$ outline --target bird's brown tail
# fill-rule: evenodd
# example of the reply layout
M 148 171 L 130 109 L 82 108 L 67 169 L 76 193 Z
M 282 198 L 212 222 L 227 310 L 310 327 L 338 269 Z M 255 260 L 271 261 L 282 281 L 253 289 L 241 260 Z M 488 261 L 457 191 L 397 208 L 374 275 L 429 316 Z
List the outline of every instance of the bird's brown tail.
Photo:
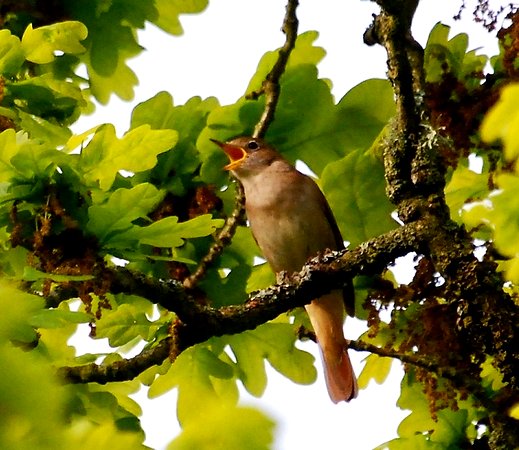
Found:
M 325 349 L 320 346 L 324 369 L 324 373 L 327 387 L 330 398 L 335 403 L 342 401 L 349 401 L 357 396 L 358 390 L 357 382 L 346 347 L 346 341 L 343 345 Z
M 357 396 L 358 389 L 356 379 L 347 350 L 347 346 L 343 331 L 344 305 L 341 291 L 336 290 L 317 299 L 305 306 L 315 332 L 323 361 L 325 377 L 330 398 L 335 403 L 342 401 L 348 401 Z

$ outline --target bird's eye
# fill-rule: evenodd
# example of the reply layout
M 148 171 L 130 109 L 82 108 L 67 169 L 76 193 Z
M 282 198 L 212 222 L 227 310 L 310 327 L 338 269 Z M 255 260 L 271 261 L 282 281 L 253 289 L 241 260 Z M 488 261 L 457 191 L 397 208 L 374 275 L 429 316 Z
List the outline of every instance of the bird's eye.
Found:
M 259 148 L 259 144 L 256 141 L 252 140 L 247 143 L 247 148 L 250 150 L 257 150 Z

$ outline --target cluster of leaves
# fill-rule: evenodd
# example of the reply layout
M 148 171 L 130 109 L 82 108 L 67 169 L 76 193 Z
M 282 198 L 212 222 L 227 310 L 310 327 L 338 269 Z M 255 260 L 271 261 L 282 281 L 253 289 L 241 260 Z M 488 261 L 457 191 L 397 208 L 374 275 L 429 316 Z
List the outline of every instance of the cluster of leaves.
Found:
M 154 277 L 184 279 L 208 250 L 214 231 L 223 225 L 222 215 L 231 210 L 233 193 L 223 169 L 224 155 L 208 141 L 250 132 L 261 113 L 263 102 L 240 98 L 234 105 L 221 107 L 216 99 L 191 98 L 185 105 L 175 106 L 170 95 L 163 92 L 134 108 L 130 130 L 119 139 L 113 126 L 107 123 L 75 136 L 67 128 L 89 106 L 78 77 L 59 78 L 59 58 L 87 58 L 96 32 L 89 27 L 90 42 L 84 25 L 78 22 L 64 22 L 37 28 L 28 27 L 21 40 L 7 30 L 2 30 L 0 70 L 4 88 L 0 111 L 6 125 L 0 134 L 1 174 L 2 273 L 10 282 L 23 281 L 25 288 L 47 297 L 59 286 L 79 285 L 79 299 L 64 300 L 58 305 L 45 304 L 39 296 L 18 293 L 20 308 L 30 308 L 24 327 L 33 331 L 22 337 L 6 335 L 38 355 L 40 365 L 71 366 L 99 361 L 108 366 L 133 349 L 151 350 L 167 336 L 175 314 L 136 295 L 112 294 L 109 271 L 122 261 L 131 269 Z M 261 396 L 266 387 L 265 360 L 294 382 L 309 384 L 316 376 L 312 355 L 295 348 L 297 326 L 286 316 L 244 334 L 219 338 L 185 351 L 173 362 L 149 369 L 131 383 L 59 387 L 65 394 L 49 404 L 66 412 L 62 419 L 107 424 L 113 432 L 127 432 L 135 442 L 143 441 L 137 418 L 141 411 L 128 396 L 142 383 L 150 385 L 151 396 L 179 387 L 178 416 L 185 431 L 171 447 L 198 446 L 219 436 L 233 441 L 225 448 L 241 448 L 245 439 L 249 449 L 253 444 L 248 429 L 262 429 L 255 436 L 257 448 L 265 448 L 272 439 L 272 423 L 258 412 L 236 406 L 239 380 L 252 395 Z M 325 51 L 312 45 L 317 33 L 301 35 L 282 81 L 284 88 L 277 111 L 277 120 L 266 137 L 293 161 L 302 158 L 319 176 L 340 224 L 354 245 L 394 227 L 384 189 L 380 155 L 370 147 L 394 112 L 390 86 L 383 80 L 371 80 L 354 89 L 336 104 L 327 81 L 319 79 L 316 66 Z M 242 303 L 248 292 L 269 285 L 274 277 L 266 265 L 254 266 L 258 251 L 247 228 L 239 227 L 231 245 L 204 277 L 196 294 L 200 301 L 215 306 Z M 89 324 L 91 338 L 107 338 L 111 353 L 78 355 L 67 343 L 78 323 Z M 264 56 L 247 90 L 257 89 L 275 61 L 275 51 Z M 32 421 L 22 432 L 44 439 Z M 344 187 L 335 182 L 347 173 L 356 173 Z M 229 433 L 222 422 L 241 429 L 240 433 Z M 5 299 L 13 286 L 6 284 Z M 347 204 L 342 189 L 348 189 Z
M 46 42 L 56 45 L 57 38 L 56 33 L 60 34 L 61 45 L 54 49 L 63 52 L 58 58 L 35 59 L 27 58 L 38 65 L 30 67 L 38 73 L 51 73 L 54 80 L 73 79 L 76 85 L 85 86 L 100 103 L 107 103 L 111 95 L 115 94 L 125 100 L 132 100 L 138 78 L 127 64 L 127 60 L 137 55 L 143 50 L 137 39 L 137 29 L 144 29 L 146 23 L 154 24 L 166 32 L 175 35 L 182 34 L 183 30 L 179 20 L 181 14 L 199 13 L 205 9 L 208 4 L 208 0 L 194 0 L 187 2 L 179 2 L 164 0 L 141 1 L 137 0 L 79 0 L 75 1 L 59 0 L 48 1 L 20 0 L 5 0 L 0 7 L 0 25 L 10 30 L 13 35 L 21 37 L 33 26 L 38 27 L 42 35 L 27 41 L 46 49 Z M 67 47 L 75 42 L 76 37 L 69 32 L 63 35 L 64 25 L 58 25 L 59 30 L 54 29 L 56 22 L 76 21 L 76 26 L 81 26 L 83 52 L 77 52 L 78 48 Z M 80 77 L 77 70 L 82 67 L 86 67 L 87 77 Z
M 5 411 L 0 436 L 0 447 L 57 448 L 56 441 L 73 448 L 110 447 L 140 448 L 144 436 L 139 421 L 140 407 L 129 397 L 144 383 L 153 397 L 178 388 L 177 414 L 184 431 L 169 448 L 211 448 L 216 440 L 225 448 L 268 448 L 273 438 L 273 422 L 257 410 L 238 406 L 238 383 L 254 396 L 261 396 L 267 385 L 265 361 L 294 382 L 309 385 L 316 377 L 312 356 L 296 348 L 297 328 L 310 323 L 297 311 L 239 335 L 215 337 L 139 374 L 136 380 L 116 383 L 61 386 L 53 376 L 56 366 L 80 366 L 96 362 L 108 367 L 120 362 L 128 352 L 151 351 L 172 334 L 177 317 L 151 298 L 113 292 L 111 274 L 121 264 L 157 280 L 174 279 L 181 284 L 206 254 L 233 203 L 233 191 L 223 170 L 225 155 L 209 141 L 252 133 L 265 102 L 244 96 L 231 105 L 221 106 L 216 99 L 191 98 L 185 105 L 174 105 L 171 95 L 163 91 L 134 108 L 130 129 L 120 138 L 110 123 L 73 136 L 68 126 L 89 109 L 89 92 L 104 103 L 113 92 L 125 99 L 131 97 L 135 77 L 124 62 L 139 51 L 134 32 L 148 20 L 173 33 L 179 31 L 177 2 L 104 1 L 56 3 L 65 23 L 44 15 L 42 27 L 30 27 L 22 10 L 3 19 L 12 30 L 0 30 L 0 255 L 2 302 L 0 357 L 8 363 L 0 390 Z M 431 110 L 430 138 L 449 167 L 446 197 L 454 219 L 470 228 L 489 254 L 500 253 L 508 290 L 514 295 L 518 271 L 514 224 L 519 210 L 513 192 L 518 183 L 516 162 L 519 146 L 515 135 L 517 86 L 511 84 L 483 123 L 483 140 L 503 139 L 505 153 L 482 142 L 478 133 L 483 114 L 497 99 L 500 86 L 515 73 L 516 21 L 501 34 L 502 54 L 493 59 L 494 74 L 483 77 L 487 58 L 467 51 L 467 35 L 448 38 L 448 29 L 440 24 L 432 31 L 425 53 L 426 101 Z M 398 226 L 391 216 L 393 208 L 386 196 L 382 150 L 394 111 L 393 92 L 386 80 L 366 80 L 335 102 L 329 81 L 318 78 L 317 66 L 325 51 L 313 44 L 317 32 L 301 34 L 283 75 L 281 96 L 266 138 L 291 161 L 303 160 L 318 177 L 345 237 L 353 247 Z M 466 359 L 455 332 L 457 316 L 430 261 L 421 258 L 412 284 L 398 287 L 388 271 L 382 280 L 357 279 L 357 315 L 371 326 L 364 340 L 405 354 L 425 355 L 450 368 Z M 468 394 L 422 369 L 407 368 L 398 405 L 413 412 L 399 426 L 399 438 L 387 444 L 391 448 L 463 448 L 482 436 L 477 423 L 487 416 Z M 260 254 L 247 227 L 239 226 L 231 244 L 209 269 L 192 294 L 200 304 L 218 307 L 243 303 L 248 293 L 270 285 L 274 276 L 265 264 L 255 264 Z M 108 340 L 108 352 L 79 354 L 67 343 L 79 324 L 89 324 L 91 338 Z M 370 355 L 360 379 L 361 386 L 384 380 L 392 363 L 386 358 Z M 256 91 L 277 59 L 276 51 L 264 55 L 245 92 Z M 483 363 L 483 387 L 491 393 L 503 387 L 491 360 Z M 74 285 L 80 296 L 51 303 L 57 290 Z M 479 156 L 483 164 L 481 172 L 469 165 L 469 157 Z M 206 2 L 186 2 L 189 11 L 202 10 Z M 393 308 L 389 323 L 380 320 L 381 309 Z M 74 73 L 81 63 L 87 65 L 87 80 Z

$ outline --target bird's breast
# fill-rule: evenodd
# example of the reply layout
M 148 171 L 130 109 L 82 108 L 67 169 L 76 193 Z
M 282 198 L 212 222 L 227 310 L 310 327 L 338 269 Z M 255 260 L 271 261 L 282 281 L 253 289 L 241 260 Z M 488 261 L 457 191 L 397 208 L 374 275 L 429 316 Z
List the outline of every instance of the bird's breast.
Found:
M 265 258 L 276 272 L 283 271 L 294 272 L 300 270 L 308 258 L 327 248 L 335 248 L 334 236 L 330 226 L 322 210 L 322 195 L 313 181 L 299 178 L 295 181 L 288 178 L 283 179 L 264 179 L 261 183 L 245 184 L 246 206 L 247 214 L 253 234 Z

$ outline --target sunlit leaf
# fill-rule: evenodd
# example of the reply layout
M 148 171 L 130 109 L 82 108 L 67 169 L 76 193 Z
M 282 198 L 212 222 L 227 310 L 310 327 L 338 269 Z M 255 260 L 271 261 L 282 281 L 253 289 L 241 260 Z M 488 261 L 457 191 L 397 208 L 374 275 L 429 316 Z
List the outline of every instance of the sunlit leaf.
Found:
M 31 138 L 36 139 L 42 139 L 50 145 L 55 146 L 61 145 L 68 140 L 71 135 L 71 131 L 67 128 L 59 125 L 57 125 L 42 118 L 31 114 L 27 114 L 20 110 L 18 112 L 20 119 L 20 124 L 23 129 L 28 132 Z
M 154 330 L 154 325 L 139 308 L 129 304 L 122 304 L 114 311 L 107 311 L 96 323 L 96 338 L 108 338 L 111 346 L 114 347 L 122 346 L 137 337 L 148 340 Z
M 435 421 L 431 416 L 429 408 L 429 403 L 423 392 L 422 385 L 412 376 L 408 374 L 404 377 L 401 386 L 401 393 L 397 403 L 399 407 L 413 411 L 399 424 L 398 433 L 400 437 L 410 439 L 414 436 L 420 433 L 427 433 L 431 442 L 440 443 L 447 447 L 454 447 L 459 443 L 465 441 L 465 429 L 471 425 L 471 420 L 466 409 L 458 409 L 456 412 L 448 408 L 439 410 L 437 413 L 438 418 Z
M 7 181 L 16 173 L 16 169 L 13 166 L 11 162 L 12 157 L 19 151 L 19 147 L 16 141 L 16 132 L 12 129 L 8 129 L 0 133 L 0 181 Z
M 77 109 L 86 104 L 81 89 L 76 85 L 70 82 L 56 79 L 50 74 L 42 74 L 44 75 L 32 77 L 22 81 L 6 83 L 6 100 L 15 104 L 26 112 L 49 120 L 50 117 L 54 117 L 58 121 L 66 121 L 72 118 L 76 119 Z
M 185 239 L 200 237 L 206 236 L 212 234 L 215 230 L 223 225 L 223 219 L 213 219 L 211 215 L 205 214 L 184 222 L 179 223 L 177 216 L 172 216 L 162 219 L 144 227 L 135 227 L 120 236 L 119 239 L 135 239 L 141 243 L 158 247 L 178 247 L 183 245 Z
M 92 93 L 101 104 L 107 104 L 112 93 L 114 93 L 123 100 L 129 101 L 133 99 L 134 93 L 134 86 L 138 83 L 138 79 L 134 72 L 121 60 L 112 72 L 106 76 L 94 70 L 92 66 L 87 64 L 88 72 Z
M 94 427 L 85 426 L 85 432 L 75 436 L 70 445 L 85 450 L 126 450 L 130 449 L 141 450 L 147 450 L 150 448 L 143 444 L 143 435 L 133 432 L 126 432 L 119 429 L 112 423 L 102 423 Z
M 81 53 L 86 50 L 80 42 L 86 38 L 88 31 L 85 25 L 79 22 L 73 21 L 69 21 L 54 24 L 33 29 L 31 24 L 27 27 L 22 38 L 22 47 L 28 60 L 38 64 L 43 64 L 51 62 L 55 57 L 56 51 L 61 51 L 65 53 Z
M 159 27 L 170 34 L 178 35 L 182 34 L 183 30 L 179 18 L 179 14 L 189 14 L 202 12 L 207 6 L 209 0 L 193 0 L 177 2 L 173 2 L 166 0 L 155 0 L 155 5 L 158 11 L 157 19 L 152 21 Z
M 179 134 L 179 141 L 172 150 L 159 155 L 157 165 L 152 169 L 151 178 L 162 181 L 162 186 L 166 187 L 170 192 L 180 195 L 185 194 L 186 186 L 192 182 L 192 176 L 201 163 L 199 152 L 195 145 L 198 136 L 206 124 L 207 117 L 212 110 L 218 107 L 218 101 L 214 98 L 202 100 L 198 97 L 191 98 L 183 105 L 174 106 L 171 94 L 164 92 L 160 92 L 155 96 L 136 106 L 132 114 L 131 127 L 135 128 L 146 123 L 154 129 L 175 129 Z M 174 173 L 174 178 L 170 175 Z
M 449 40 L 450 27 L 441 23 L 437 23 L 430 33 L 424 53 L 424 65 L 426 69 L 426 79 L 430 82 L 440 82 L 445 73 L 451 73 L 459 79 L 463 79 L 469 86 L 474 88 L 479 85 L 479 80 L 473 74 L 482 72 L 488 59 L 486 56 L 476 54 L 476 50 L 467 52 L 469 38 L 467 34 L 461 33 L 453 37 Z
M 217 402 L 235 404 L 238 395 L 232 366 L 221 359 L 207 345 L 203 344 L 192 347 L 181 353 L 165 375 L 159 376 L 150 387 L 149 396 L 153 398 L 166 392 L 175 387 L 179 389 L 177 408 L 178 418 L 181 423 L 187 423 L 197 418 L 200 411 L 207 407 L 210 403 Z M 217 393 L 221 390 L 221 386 L 217 388 L 213 381 L 216 378 L 231 384 L 224 399 Z
M 0 74 L 7 75 L 11 75 L 18 71 L 25 59 L 20 41 L 17 36 L 13 36 L 9 30 L 3 29 L 0 32 Z
M 366 359 L 366 363 L 361 373 L 358 378 L 358 385 L 360 389 L 366 389 L 368 386 L 370 380 L 372 379 L 379 384 L 383 383 L 389 374 L 392 364 L 392 359 L 390 358 L 381 357 L 375 354 L 370 354 Z
M 519 197 L 517 194 L 519 187 L 519 176 L 506 174 L 502 174 L 496 179 L 501 191 L 492 197 L 493 208 L 490 217 L 495 227 L 494 236 L 496 246 L 504 255 L 513 256 L 519 253 L 519 243 L 516 238 L 519 232 Z
M 500 139 L 503 143 L 505 156 L 509 161 L 517 160 L 519 156 L 519 138 L 516 131 L 519 127 L 519 112 L 517 106 L 519 99 L 519 83 L 514 83 L 505 86 L 502 88 L 500 97 L 498 101 L 489 111 L 486 115 L 482 123 L 481 132 L 482 137 L 485 141 L 490 142 Z M 516 172 L 519 172 L 519 164 L 515 163 Z
M 453 217 L 458 217 L 464 204 L 468 202 L 480 199 L 488 193 L 488 175 L 476 173 L 468 168 L 460 165 L 454 172 L 450 181 L 445 189 L 446 200 Z
M 86 313 L 80 312 L 57 309 L 44 309 L 32 315 L 30 319 L 30 323 L 37 328 L 57 328 L 61 327 L 65 324 L 74 323 L 74 324 L 83 323 L 87 323 L 91 321 L 92 317 Z
M 168 446 L 168 450 L 244 450 L 269 450 L 273 441 L 274 423 L 259 411 L 250 407 L 237 407 L 226 403 L 220 404 L 210 401 L 197 415 L 195 419 L 186 424 L 181 434 Z
M 142 183 L 130 189 L 121 188 L 112 193 L 105 203 L 91 206 L 88 211 L 89 219 L 87 226 L 90 232 L 94 233 L 103 244 L 114 233 L 123 231 L 132 227 L 132 222 L 137 219 L 145 217 L 162 199 L 165 194 L 156 189 L 152 184 L 146 183 Z
M 246 292 L 249 293 L 265 288 L 275 283 L 276 279 L 274 273 L 267 263 L 265 263 L 260 265 L 254 266 L 250 277 L 247 282 L 246 288 Z
M 121 170 L 126 170 L 132 172 L 140 172 L 151 168 L 157 163 L 157 155 L 166 151 L 175 145 L 178 139 L 178 133 L 172 130 L 152 130 L 149 125 L 143 125 L 127 133 L 122 139 L 118 139 L 115 134 L 115 128 L 111 125 L 105 125 L 97 130 L 91 141 L 81 153 L 81 165 L 86 179 L 91 182 L 98 182 L 101 189 L 108 190 L 111 186 L 117 173 Z
M 313 356 L 295 347 L 296 336 L 292 325 L 283 323 L 267 323 L 252 331 L 247 331 L 238 335 L 228 336 L 226 339 L 235 355 L 239 372 L 238 375 L 248 392 L 256 396 L 262 396 L 267 382 L 264 364 L 265 359 L 279 372 L 296 383 L 309 384 L 315 382 L 316 374 Z

